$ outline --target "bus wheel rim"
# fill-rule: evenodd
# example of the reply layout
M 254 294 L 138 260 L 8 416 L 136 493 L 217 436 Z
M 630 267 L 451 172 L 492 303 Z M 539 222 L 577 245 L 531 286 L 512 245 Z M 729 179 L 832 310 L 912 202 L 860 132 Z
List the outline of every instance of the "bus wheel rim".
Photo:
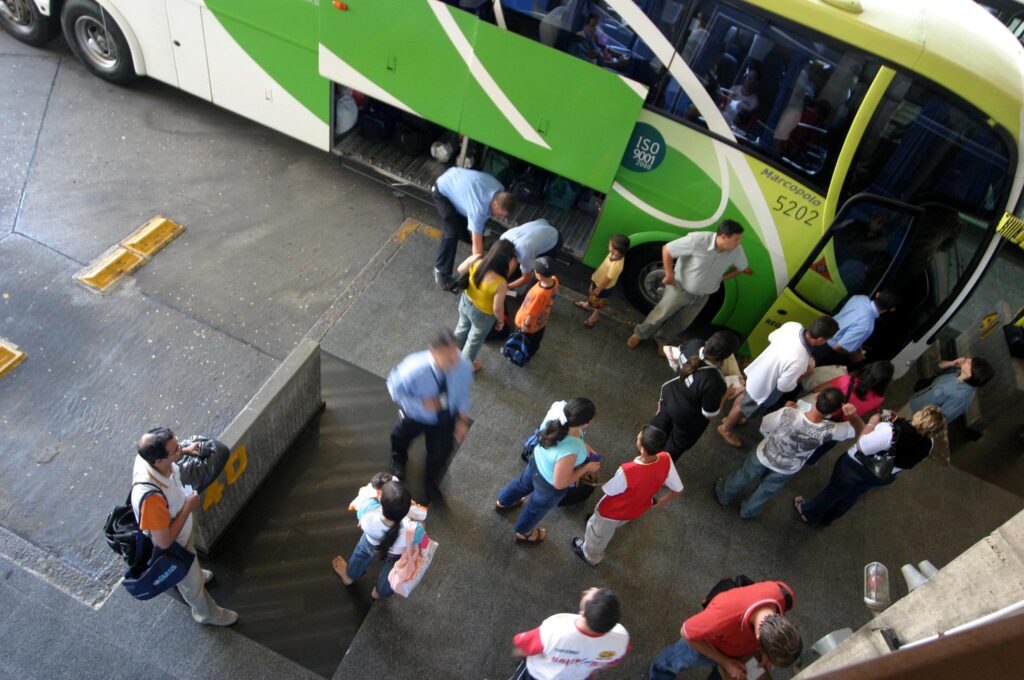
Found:
M 21 28 L 30 28 L 33 22 L 33 18 L 28 6 L 29 0 L 0 0 L 0 15 L 12 25 Z
M 99 21 L 90 16 L 81 16 L 76 20 L 74 29 L 77 42 L 82 48 L 86 56 L 95 67 L 104 71 L 110 71 L 116 68 L 118 60 L 117 48 L 109 33 Z
M 640 287 L 642 296 L 655 305 L 662 297 L 664 290 L 664 285 L 663 281 L 665 273 L 663 266 L 660 262 L 651 262 L 641 270 L 639 278 Z

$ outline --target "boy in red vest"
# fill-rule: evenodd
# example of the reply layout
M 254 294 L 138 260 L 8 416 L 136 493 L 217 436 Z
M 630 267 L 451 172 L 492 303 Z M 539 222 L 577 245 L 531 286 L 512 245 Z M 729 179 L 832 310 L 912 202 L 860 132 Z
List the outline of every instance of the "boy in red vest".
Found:
M 658 428 L 646 424 L 637 435 L 636 445 L 640 455 L 619 467 L 614 477 L 602 486 L 604 495 L 598 503 L 586 526 L 585 539 L 574 537 L 572 543 L 573 550 L 582 560 L 591 566 L 595 566 L 602 561 L 608 544 L 619 526 L 638 518 L 652 507 L 663 505 L 682 493 L 683 487 L 670 455 L 662 450 L 666 442 L 666 433 Z M 664 485 L 669 490 L 659 497 L 655 496 Z

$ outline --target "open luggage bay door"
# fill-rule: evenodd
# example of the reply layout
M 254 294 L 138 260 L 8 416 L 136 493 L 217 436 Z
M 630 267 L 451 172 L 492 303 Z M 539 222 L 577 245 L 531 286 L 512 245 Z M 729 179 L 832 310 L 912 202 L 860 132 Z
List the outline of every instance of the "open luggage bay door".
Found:
M 327 78 L 453 130 L 509 154 L 590 187 L 608 191 L 647 93 L 646 87 L 616 73 L 501 28 L 437 0 L 350 0 L 346 3 L 320 2 L 319 73 Z

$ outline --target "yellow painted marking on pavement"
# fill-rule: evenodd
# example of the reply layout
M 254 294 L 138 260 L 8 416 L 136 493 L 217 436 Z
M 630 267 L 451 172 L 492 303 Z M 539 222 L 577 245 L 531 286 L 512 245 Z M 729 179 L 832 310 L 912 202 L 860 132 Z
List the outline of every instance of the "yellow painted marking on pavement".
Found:
M 145 257 L 150 258 L 157 252 L 166 246 L 185 230 L 182 226 L 162 216 L 158 215 L 147 222 L 125 239 L 121 241 L 121 245 L 127 249 Z
M 400 244 L 404 244 L 410 235 L 415 232 L 421 233 L 432 239 L 440 240 L 442 234 L 441 230 L 427 225 L 417 220 L 411 219 L 406 219 L 394 235 L 394 240 Z
M 0 338 L 0 377 L 4 376 L 26 359 L 26 354 L 19 349 L 16 345 L 4 339 Z
M 132 273 L 146 261 L 145 257 L 120 246 L 116 246 L 105 253 L 95 262 L 84 270 L 78 273 L 75 278 L 89 287 L 101 292 L 105 292 L 123 276 Z

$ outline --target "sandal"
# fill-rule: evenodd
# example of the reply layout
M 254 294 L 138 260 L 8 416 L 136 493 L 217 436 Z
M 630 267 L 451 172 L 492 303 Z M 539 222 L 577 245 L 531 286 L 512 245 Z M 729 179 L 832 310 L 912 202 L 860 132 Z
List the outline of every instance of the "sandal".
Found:
M 583 323 L 583 325 L 587 328 L 592 328 L 596 325 L 597 321 L 596 320 L 592 320 L 588 318 Z
M 515 536 L 516 541 L 530 543 L 541 543 L 546 539 L 547 533 L 546 529 L 537 527 L 533 529 L 530 533 L 525 536 L 517 532 Z
M 586 311 L 593 311 L 593 308 L 589 304 L 589 302 L 584 300 L 585 301 L 575 301 L 574 304 L 576 307 L 582 309 Z
M 516 508 L 520 506 L 524 503 L 525 499 L 521 498 L 516 502 L 512 504 L 508 505 L 503 505 L 498 501 L 495 502 L 495 509 L 498 511 L 504 511 Z
M 806 517 L 802 511 L 802 507 L 805 500 L 802 496 L 796 496 L 793 501 L 794 507 L 802 521 L 807 524 L 810 524 L 809 520 Z
M 332 560 L 332 570 L 343 584 L 343 585 L 348 586 L 352 585 L 355 582 L 347 576 L 347 561 L 339 555 Z

